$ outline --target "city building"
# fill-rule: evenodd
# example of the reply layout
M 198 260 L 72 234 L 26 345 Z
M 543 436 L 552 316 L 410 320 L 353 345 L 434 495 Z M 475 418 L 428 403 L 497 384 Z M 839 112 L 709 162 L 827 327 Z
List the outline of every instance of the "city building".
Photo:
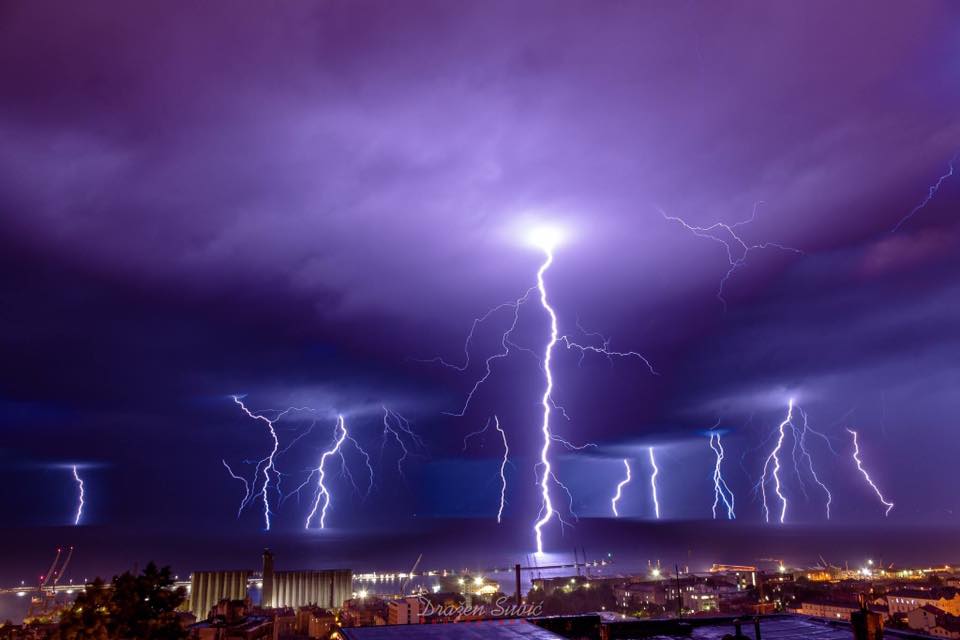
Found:
M 387 623 L 390 625 L 401 625 L 418 624 L 421 622 L 420 613 L 420 602 L 418 598 L 414 597 L 409 597 L 404 599 L 388 601 L 388 618 Z
M 850 621 L 853 613 L 860 610 L 860 607 L 856 600 L 822 599 L 803 600 L 795 612 L 801 615 L 820 618 Z
M 252 615 L 250 601 L 246 600 L 223 600 L 212 607 L 209 618 L 188 627 L 188 632 L 190 640 L 256 640 L 273 638 L 274 632 L 274 624 L 271 617 L 259 615 Z
M 659 581 L 646 581 L 642 582 L 630 582 L 614 588 L 614 595 L 619 605 L 625 609 L 648 610 L 654 607 L 662 607 L 666 605 L 666 590 Z
M 910 611 L 906 614 L 907 625 L 912 629 L 928 632 L 933 628 L 937 626 L 937 618 L 946 614 L 944 611 L 930 605 L 925 605 Z
M 388 614 L 388 605 L 383 599 L 370 596 L 347 599 L 344 603 L 340 614 L 341 626 L 346 627 L 356 627 L 379 626 L 387 624 Z
M 319 607 L 302 607 L 297 612 L 297 633 L 308 638 L 328 638 L 337 625 L 337 618 L 334 613 L 326 609 Z
M 928 589 L 899 589 L 889 592 L 886 597 L 889 613 L 892 616 L 898 613 L 907 614 L 911 611 L 929 605 L 955 616 L 960 616 L 960 592 L 953 588 L 932 588 Z

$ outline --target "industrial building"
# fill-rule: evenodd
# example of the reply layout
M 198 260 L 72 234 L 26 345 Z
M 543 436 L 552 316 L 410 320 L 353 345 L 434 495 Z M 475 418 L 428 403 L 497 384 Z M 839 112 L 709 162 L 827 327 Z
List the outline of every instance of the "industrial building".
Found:
M 352 571 L 348 569 L 344 570 L 314 570 L 274 571 L 273 555 L 270 550 L 265 550 L 263 558 L 261 606 L 265 608 L 277 608 L 286 607 L 297 608 L 312 605 L 329 608 L 341 608 L 344 602 L 352 597 Z
M 199 619 L 205 619 L 213 607 L 223 600 L 245 600 L 248 596 L 248 588 L 255 585 L 260 587 L 259 605 L 264 608 L 297 608 L 315 605 L 329 609 L 340 608 L 344 602 L 352 597 L 352 571 L 348 569 L 278 571 L 274 570 L 274 558 L 271 550 L 264 550 L 262 571 L 259 575 L 251 570 L 211 571 L 194 572 L 191 576 L 188 609 Z
M 211 610 L 222 600 L 244 600 L 247 596 L 247 589 L 252 572 L 248 570 L 238 570 L 236 571 L 210 571 L 194 572 L 191 577 L 189 600 L 189 611 L 199 619 L 205 619 Z

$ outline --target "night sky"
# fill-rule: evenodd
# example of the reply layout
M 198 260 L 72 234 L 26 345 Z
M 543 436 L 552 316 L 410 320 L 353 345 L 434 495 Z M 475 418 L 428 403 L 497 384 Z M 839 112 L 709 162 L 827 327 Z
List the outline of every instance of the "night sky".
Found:
M 566 232 L 545 279 L 561 334 L 598 347 L 642 353 L 652 364 L 556 347 L 553 359 L 555 432 L 587 450 L 552 449 L 555 474 L 570 490 L 576 522 L 556 485 L 552 497 L 572 529 L 545 527 L 548 551 L 643 539 L 667 551 L 724 539 L 714 559 L 751 561 L 763 548 L 806 561 L 863 542 L 892 559 L 906 550 L 942 561 L 960 527 L 956 464 L 960 340 L 960 175 L 948 175 L 960 146 L 960 6 L 955 3 L 417 2 L 217 3 L 6 3 L 0 11 L 0 475 L 0 540 L 10 553 L 0 580 L 19 580 L 47 562 L 56 544 L 78 544 L 78 567 L 104 572 L 153 558 L 181 569 L 254 564 L 263 545 L 307 551 L 308 562 L 362 562 L 347 541 L 404 546 L 383 568 L 403 568 L 429 548 L 435 562 L 483 556 L 483 542 L 528 554 L 540 502 L 534 464 L 540 451 L 541 368 L 550 323 L 536 295 L 522 305 L 511 355 L 497 360 L 462 418 L 455 416 L 512 319 L 503 308 L 477 328 L 463 373 L 429 360 L 464 364 L 464 342 L 475 318 L 534 287 L 543 252 L 523 241 L 530 228 L 546 224 Z M 345 446 L 356 492 L 334 459 L 327 475 L 333 500 L 324 532 L 303 530 L 314 484 L 282 503 L 272 492 L 273 531 L 264 533 L 262 501 L 236 514 L 245 489 L 222 464 L 249 478 L 272 445 L 265 425 L 242 414 L 233 394 L 253 410 L 311 406 L 279 422 L 281 491 L 294 490 L 332 442 L 337 414 L 370 455 L 376 478 L 368 497 L 362 457 Z M 755 487 L 791 397 L 809 416 L 812 465 L 833 494 L 832 517 L 788 433 L 781 455 L 783 491 L 791 503 L 785 525 L 766 523 Z M 721 469 L 736 499 L 736 522 L 711 522 L 714 461 L 707 433 L 718 422 L 726 455 Z M 724 244 L 689 232 L 670 215 L 700 226 L 749 220 L 734 229 L 752 249 L 716 295 L 730 264 Z M 496 413 L 511 445 L 504 522 L 496 525 L 502 443 L 494 429 L 462 443 Z M 384 432 L 383 406 L 407 418 L 423 445 L 403 433 L 409 456 Z M 888 514 L 855 466 L 849 428 L 858 430 L 863 464 L 894 509 Z M 662 520 L 654 522 L 647 447 L 656 449 Z M 614 523 L 610 503 L 627 458 L 634 466 Z M 86 502 L 78 528 L 72 464 L 84 478 Z

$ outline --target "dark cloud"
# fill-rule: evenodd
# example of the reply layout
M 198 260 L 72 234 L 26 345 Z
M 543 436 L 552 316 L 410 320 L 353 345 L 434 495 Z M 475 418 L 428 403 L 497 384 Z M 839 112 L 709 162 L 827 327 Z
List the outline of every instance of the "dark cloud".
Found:
M 376 464 L 384 477 L 367 503 L 353 495 L 337 519 L 345 526 L 374 526 L 406 518 L 489 514 L 488 484 L 500 452 L 493 438 L 462 453 L 462 438 L 496 412 L 510 430 L 514 459 L 510 509 L 519 541 L 536 506 L 533 477 L 541 384 L 537 361 L 526 352 L 501 363 L 464 418 L 452 417 L 497 341 L 496 319 L 477 337 L 475 365 L 462 375 L 417 359 L 458 356 L 473 317 L 531 287 L 541 257 L 517 237 L 530 222 L 561 220 L 570 233 L 547 277 L 563 332 L 600 331 L 618 349 L 644 352 L 661 375 L 653 377 L 640 362 L 558 352 L 557 397 L 570 417 L 555 423 L 565 438 L 599 445 L 587 455 L 561 455 L 559 466 L 584 514 L 605 515 L 607 492 L 619 472 L 612 460 L 663 450 L 665 493 L 678 518 L 703 518 L 712 499 L 706 430 L 719 420 L 731 453 L 743 518 L 757 518 L 760 508 L 748 498 L 762 444 L 793 394 L 844 452 L 845 425 L 859 425 L 878 475 L 892 485 L 906 467 L 917 469 L 910 487 L 897 483 L 895 518 L 935 521 L 952 498 L 942 482 L 956 448 L 950 435 L 956 374 L 958 183 L 947 179 L 934 199 L 894 235 L 888 231 L 918 204 L 960 146 L 957 7 L 950 3 L 882 6 L 866 2 L 757 5 L 515 4 L 383 3 L 135 5 L 100 2 L 77 7 L 32 3 L 6 6 L 0 24 L 0 212 L 0 352 L 6 365 L 0 378 L 4 453 L 42 462 L 81 460 L 93 465 L 91 514 L 98 522 L 150 526 L 160 512 L 177 521 L 254 529 L 256 513 L 232 523 L 238 489 L 220 462 L 262 455 L 265 434 L 236 411 L 229 395 L 244 393 L 254 407 L 314 404 L 324 415 L 347 414 L 366 446 L 379 455 L 384 403 L 408 416 L 427 442 L 400 479 L 389 440 Z M 737 228 L 749 244 L 777 242 L 803 251 L 756 250 L 725 285 L 726 313 L 714 296 L 728 264 L 723 247 L 664 219 L 662 212 L 702 225 L 747 219 L 760 201 L 756 221 Z M 9 501 L 23 524 L 50 524 L 69 508 L 70 496 L 46 497 L 59 480 L 46 476 Z M 877 517 L 844 458 L 823 457 L 849 517 Z M 533 303 L 524 308 L 517 344 L 542 350 L 544 315 Z M 285 463 L 300 474 L 326 443 L 320 438 Z M 637 493 L 623 505 L 642 517 L 649 507 Z M 300 527 L 300 513 L 292 508 L 282 526 Z M 670 479 L 670 467 L 703 471 Z M 815 501 L 797 519 L 818 519 Z

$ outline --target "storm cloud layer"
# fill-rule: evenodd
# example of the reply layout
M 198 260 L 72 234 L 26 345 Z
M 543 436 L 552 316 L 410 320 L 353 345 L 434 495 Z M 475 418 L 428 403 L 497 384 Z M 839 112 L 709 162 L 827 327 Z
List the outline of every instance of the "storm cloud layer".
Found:
M 570 232 L 547 277 L 563 332 L 600 331 L 615 347 L 649 356 L 659 376 L 635 362 L 558 354 L 558 398 L 571 419 L 556 423 L 565 437 L 599 446 L 560 458 L 559 469 L 582 516 L 606 516 L 623 458 L 660 446 L 665 510 L 673 520 L 709 518 L 712 462 L 705 431 L 720 420 L 742 519 L 759 520 L 761 507 L 749 497 L 771 434 L 794 396 L 841 454 L 820 451 L 823 476 L 837 489 L 838 521 L 957 523 L 950 462 L 956 458 L 960 176 L 946 177 L 930 201 L 895 233 L 890 230 L 925 199 L 960 147 L 960 9 L 953 3 L 448 3 L 91 3 L 10 3 L 0 10 L 0 284 L 2 474 L 19 485 L 1 499 L 18 528 L 63 524 L 73 501 L 60 464 L 89 465 L 90 519 L 103 527 L 205 522 L 255 532 L 256 513 L 233 522 L 239 490 L 220 462 L 262 456 L 265 435 L 235 410 L 232 393 L 261 408 L 304 403 L 353 418 L 358 437 L 379 454 L 383 403 L 409 416 L 428 445 L 409 460 L 406 481 L 394 476 L 396 452 L 385 447 L 372 497 L 344 497 L 335 518 L 343 527 L 380 526 L 385 518 L 494 517 L 497 440 L 462 450 L 462 438 L 497 412 L 517 445 L 508 516 L 520 541 L 537 509 L 532 460 L 537 444 L 538 364 L 522 352 L 501 365 L 463 418 L 452 418 L 480 369 L 459 374 L 421 360 L 460 357 L 473 318 L 532 287 L 541 256 L 518 237 L 529 223 L 555 222 Z M 755 250 L 725 284 L 726 308 L 715 296 L 729 263 L 723 245 L 694 235 L 665 215 L 703 226 L 747 220 L 737 229 L 750 244 L 778 243 L 800 251 Z M 869 461 L 898 506 L 887 520 L 852 468 L 847 426 L 859 429 Z M 542 349 L 546 318 L 528 304 L 517 337 L 523 347 Z M 306 469 L 327 441 L 317 437 L 287 463 L 291 474 Z M 650 517 L 647 494 L 627 492 L 619 509 L 631 517 Z M 477 335 L 475 364 L 496 348 L 498 319 Z M 821 522 L 821 504 L 803 500 L 797 483 L 797 521 Z M 288 525 L 302 522 L 293 506 Z

